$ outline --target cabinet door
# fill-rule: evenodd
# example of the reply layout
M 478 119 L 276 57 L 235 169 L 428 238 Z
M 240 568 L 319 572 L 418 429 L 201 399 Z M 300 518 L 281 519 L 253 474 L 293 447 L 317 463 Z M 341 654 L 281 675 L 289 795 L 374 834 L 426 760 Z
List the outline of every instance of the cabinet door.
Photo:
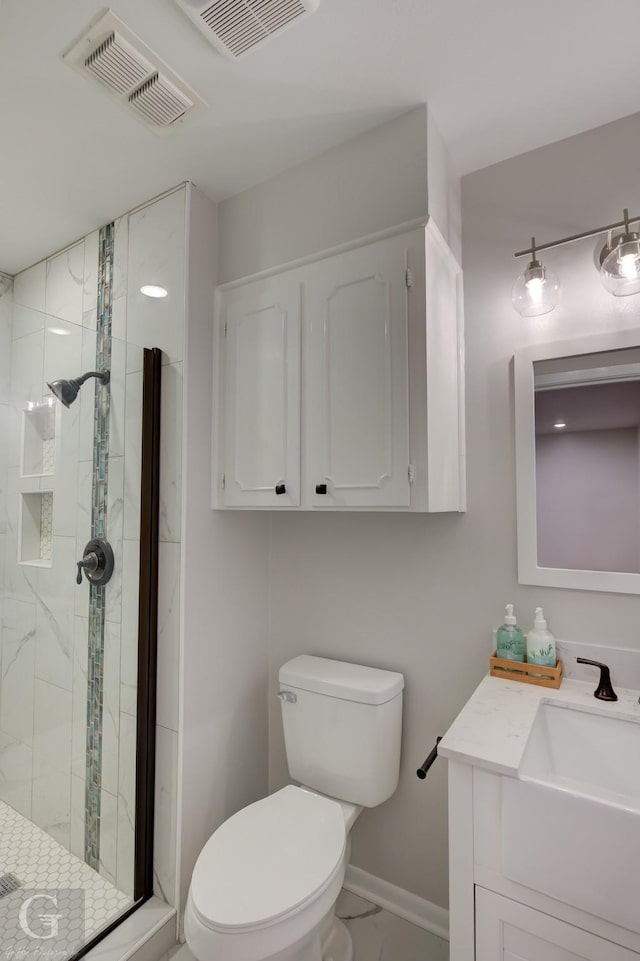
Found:
M 627 949 L 514 901 L 476 886 L 476 961 L 638 961 L 639 955 Z
M 409 477 L 406 252 L 406 239 L 399 237 L 353 250 L 317 263 L 309 270 L 306 295 L 309 329 L 307 357 L 306 428 L 306 494 L 313 507 L 338 508 L 407 508 L 409 504 Z
M 222 320 L 225 325 L 224 486 L 223 505 L 230 507 L 292 507 L 300 504 L 300 318 L 301 288 L 298 282 L 285 278 L 274 278 L 268 281 L 248 285 L 225 293 L 222 308 Z

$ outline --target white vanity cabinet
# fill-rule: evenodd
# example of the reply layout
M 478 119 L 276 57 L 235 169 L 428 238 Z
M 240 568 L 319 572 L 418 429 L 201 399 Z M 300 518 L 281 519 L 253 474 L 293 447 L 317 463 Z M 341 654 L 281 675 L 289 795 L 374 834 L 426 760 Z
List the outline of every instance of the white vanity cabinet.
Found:
M 505 838 L 502 816 L 503 783 L 512 779 L 450 758 L 449 765 L 450 911 L 450 938 L 451 958 L 457 961 L 640 961 L 640 933 L 579 909 L 546 893 L 516 882 L 507 876 L 503 854 Z M 598 860 L 603 854 L 596 837 L 585 837 L 585 845 L 593 847 L 593 885 L 599 884 Z M 521 831 L 526 832 L 531 828 L 523 822 Z M 604 852 L 604 856 L 614 856 L 615 852 Z
M 479 887 L 476 890 L 476 946 L 475 961 L 637 961 L 638 955 L 628 949 L 512 900 Z
M 217 508 L 431 511 L 464 511 L 464 393 L 462 293 L 461 270 L 432 222 L 424 227 L 363 242 L 256 279 L 223 286 L 217 291 L 214 435 L 213 506 Z

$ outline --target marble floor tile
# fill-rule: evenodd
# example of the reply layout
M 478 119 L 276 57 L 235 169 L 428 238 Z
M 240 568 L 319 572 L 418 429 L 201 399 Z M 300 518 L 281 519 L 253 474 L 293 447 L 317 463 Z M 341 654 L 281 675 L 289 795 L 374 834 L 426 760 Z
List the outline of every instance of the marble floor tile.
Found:
M 343 890 L 337 902 L 337 915 L 345 921 L 350 931 L 354 947 L 354 961 L 449 961 L 449 946 L 447 942 L 430 933 L 359 897 Z M 160 961 L 195 961 L 187 945 L 179 944 Z
M 177 944 L 165 957 L 162 961 L 195 961 L 194 957 L 189 948 L 186 944 Z
M 347 891 L 343 891 L 338 899 L 337 908 L 337 915 L 344 920 L 351 934 L 354 947 L 354 961 L 449 961 L 448 942 Z

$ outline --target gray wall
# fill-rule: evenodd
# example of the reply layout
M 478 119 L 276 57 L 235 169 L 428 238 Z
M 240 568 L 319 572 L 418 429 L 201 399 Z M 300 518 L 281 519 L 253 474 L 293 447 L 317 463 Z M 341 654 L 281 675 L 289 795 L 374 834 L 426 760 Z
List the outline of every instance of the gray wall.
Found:
M 394 514 L 276 514 L 272 519 L 270 610 L 270 665 L 272 690 L 280 663 L 297 653 L 310 652 L 401 670 L 406 676 L 403 765 L 398 793 L 382 807 L 363 813 L 353 832 L 353 863 L 440 905 L 447 904 L 446 763 L 439 761 L 423 783 L 413 773 L 437 737 L 450 724 L 487 669 L 492 629 L 500 622 L 505 602 L 514 601 L 524 628 L 530 625 L 535 605 L 543 604 L 552 630 L 561 638 L 639 647 L 640 601 L 635 597 L 517 586 L 511 358 L 515 349 L 529 344 L 636 325 L 640 322 L 640 298 L 618 301 L 605 292 L 592 265 L 593 240 L 555 251 L 546 260 L 563 277 L 564 297 L 561 307 L 547 317 L 523 321 L 510 306 L 510 290 L 519 268 L 511 255 L 535 233 L 541 241 L 615 219 L 624 205 L 640 209 L 637 158 L 640 146 L 640 116 L 635 116 L 474 173 L 463 180 L 463 259 L 466 303 L 468 510 L 466 515 L 410 516 Z M 233 244 L 221 256 L 225 280 L 343 239 L 331 235 L 342 222 L 317 188 L 315 161 L 290 175 L 292 186 L 305 201 L 300 210 L 299 235 L 291 231 L 293 215 L 289 195 L 285 195 L 284 218 L 277 207 L 285 177 L 221 204 L 222 242 Z M 352 217 L 352 236 L 425 213 L 420 177 L 409 177 L 410 139 L 406 140 L 395 138 L 395 160 L 371 137 L 361 155 L 362 202 L 370 201 L 368 212 Z M 287 778 L 278 708 L 272 698 L 270 725 L 270 788 L 278 788 Z M 385 200 L 394 193 L 397 203 L 389 207 Z M 261 238 L 252 246 L 251 231 Z
M 264 513 L 211 511 L 211 417 L 213 333 L 211 315 L 216 277 L 217 208 L 190 184 L 188 211 L 188 260 L 183 443 L 182 524 L 184 547 L 182 572 L 181 685 L 178 826 L 178 880 L 181 904 L 185 903 L 195 860 L 210 836 L 227 817 L 267 793 L 267 763 L 268 591 L 269 515 Z
M 277 515 L 273 519 L 271 609 L 272 684 L 279 664 L 295 653 L 314 652 L 403 670 L 407 678 L 403 762 L 400 786 L 394 798 L 378 809 L 364 812 L 353 833 L 353 863 L 441 905 L 447 904 L 446 763 L 438 762 L 424 783 L 417 780 L 413 771 L 462 706 L 487 669 L 491 631 L 500 621 L 505 602 L 513 601 L 524 627 L 530 626 L 535 605 L 543 604 L 552 630 L 562 638 L 639 648 L 640 601 L 637 597 L 524 587 L 517 585 L 513 415 L 510 363 L 514 350 L 529 344 L 640 324 L 640 298 L 618 301 L 605 292 L 592 265 L 593 240 L 560 249 L 546 260 L 563 277 L 563 304 L 548 317 L 523 321 L 510 306 L 510 289 L 519 268 L 511 255 L 534 233 L 542 240 L 616 219 L 623 205 L 640 209 L 640 182 L 637 162 L 640 146 L 639 115 L 477 172 L 463 179 L 463 258 L 466 306 L 468 507 L 467 516 L 332 515 Z M 278 715 L 273 707 L 270 741 L 271 787 L 276 788 L 286 777 Z
M 429 628 L 431 591 L 425 589 L 425 581 L 439 581 L 441 564 L 451 549 L 451 533 L 461 535 L 461 517 L 434 518 L 379 515 L 316 515 L 274 514 L 271 520 L 269 690 L 275 689 L 279 664 L 298 653 L 311 652 L 402 670 L 407 674 L 405 762 L 401 789 L 394 799 L 377 811 L 365 812 L 355 832 L 355 864 L 444 904 L 446 897 L 447 836 L 441 816 L 435 833 L 424 810 L 435 800 L 440 815 L 446 804 L 444 764 L 439 766 L 427 786 L 421 786 L 414 774 L 444 723 L 454 716 L 446 690 L 433 681 L 445 666 Z M 301 166 L 219 205 L 220 281 L 227 281 L 435 212 L 455 251 L 460 247 L 460 183 L 451 168 L 449 157 L 426 106 L 422 106 Z M 269 788 L 274 790 L 287 781 L 278 701 L 269 695 Z M 238 532 L 238 537 L 255 536 L 256 518 L 224 515 L 215 522 Z M 415 556 L 415 567 L 408 560 L 428 540 L 426 558 Z M 425 858 L 416 852 L 428 852 L 426 872 L 436 880 L 425 885 Z M 407 579 L 396 574 L 396 567 L 409 567 Z M 433 686 L 439 689 L 426 700 L 423 692 Z M 472 566 L 466 557 L 463 563 L 472 579 Z M 248 583 L 255 584 L 255 574 L 247 570 Z M 251 675 L 259 669 L 259 659 L 254 659 Z M 427 158 L 432 158 L 432 172 L 427 173 Z M 434 584 L 434 597 L 443 589 Z M 257 557 L 263 547 L 256 541 Z
M 332 149 L 312 160 L 219 204 L 220 253 L 219 258 L 219 279 L 222 283 L 257 272 L 432 213 L 456 255 L 460 254 L 460 181 L 452 172 L 447 151 L 431 114 L 423 105 L 371 131 Z

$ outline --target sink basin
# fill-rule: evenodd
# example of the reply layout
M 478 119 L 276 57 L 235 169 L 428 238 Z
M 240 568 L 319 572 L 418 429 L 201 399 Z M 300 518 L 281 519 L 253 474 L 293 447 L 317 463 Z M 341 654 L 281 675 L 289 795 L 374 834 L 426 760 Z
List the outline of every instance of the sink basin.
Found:
M 516 778 L 502 778 L 502 868 L 506 877 L 555 899 L 640 934 L 640 722 L 544 702 L 539 706 Z
M 640 810 L 640 723 L 598 713 L 592 713 L 549 703 L 540 704 L 519 770 L 520 780 L 532 780 L 571 792 L 612 802 Z

